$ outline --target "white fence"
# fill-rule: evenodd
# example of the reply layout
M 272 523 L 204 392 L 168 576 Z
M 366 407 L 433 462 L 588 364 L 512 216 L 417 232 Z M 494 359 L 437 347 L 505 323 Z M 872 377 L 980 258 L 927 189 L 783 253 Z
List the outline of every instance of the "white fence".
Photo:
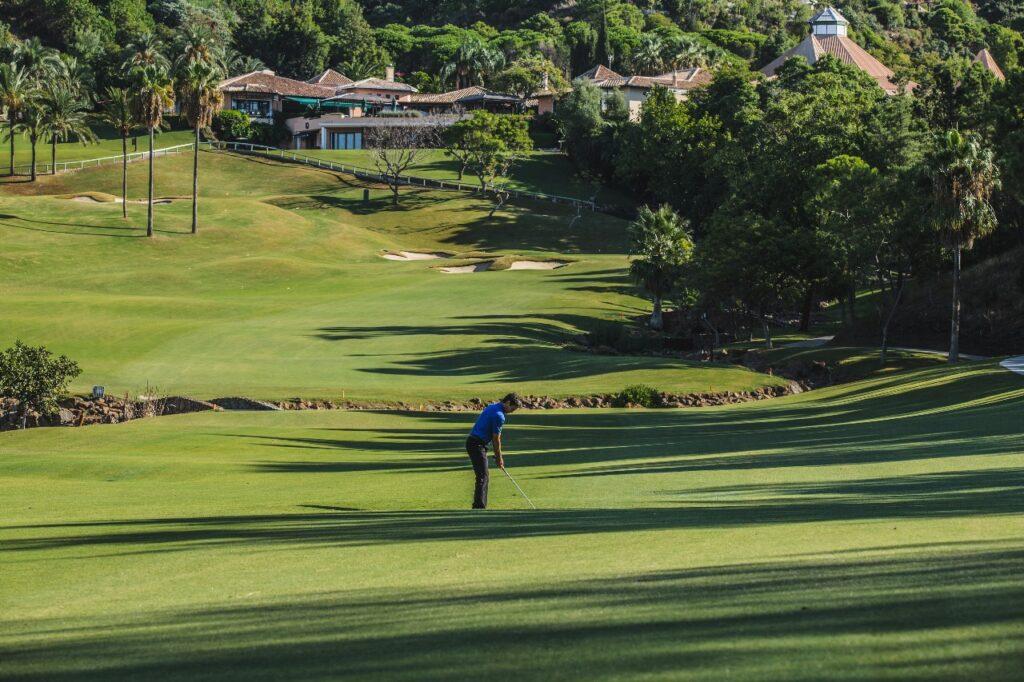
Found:
M 245 154 L 252 154 L 344 173 L 366 180 L 385 183 L 394 178 L 368 168 L 326 160 L 316 157 L 307 156 L 296 151 L 243 142 L 215 142 L 210 144 L 215 148 Z M 525 198 L 573 206 L 578 209 L 597 210 L 596 202 L 558 195 L 500 188 L 487 190 L 488 195 L 500 192 L 510 199 Z M 482 190 L 478 184 L 473 184 L 408 175 L 397 176 L 398 183 L 405 185 L 477 193 Z
M 58 162 L 54 164 L 37 160 L 36 171 L 39 175 L 50 174 L 54 168 L 59 172 L 73 171 L 91 167 L 122 163 L 123 158 L 122 154 L 117 155 L 73 161 Z M 179 154 L 193 149 L 194 142 L 153 150 L 154 158 L 163 156 Z M 127 155 L 127 161 L 132 162 L 148 158 L 149 154 L 148 150 L 141 152 L 132 152 Z M 19 164 L 14 167 L 16 174 L 27 175 L 31 173 L 31 164 Z M 40 146 L 37 151 L 39 155 L 49 158 L 50 146 Z M 200 147 L 209 147 L 211 143 L 200 143 Z M 0 161 L 0 170 L 7 168 Z
M 244 142 L 215 142 L 200 142 L 200 148 L 228 151 L 244 154 L 252 154 L 344 173 L 364 180 L 385 183 L 391 178 L 375 170 L 304 155 L 295 151 Z M 503 188 L 498 189 L 490 188 L 485 193 L 492 194 L 501 193 L 510 199 L 525 198 L 573 206 L 579 210 L 597 211 L 596 202 L 571 197 Z M 479 193 L 481 189 L 479 185 L 403 174 L 396 179 L 400 184 L 445 190 Z M 122 163 L 123 156 L 119 155 L 73 161 L 58 162 L 52 166 L 58 172 L 76 171 L 86 168 Z M 153 158 L 184 153 L 193 149 L 194 142 L 154 150 Z M 149 151 L 128 153 L 127 160 L 133 162 L 148 158 Z M 42 175 L 51 173 L 51 164 L 36 162 L 36 173 Z M 15 165 L 15 173 L 27 174 L 32 170 L 29 164 Z

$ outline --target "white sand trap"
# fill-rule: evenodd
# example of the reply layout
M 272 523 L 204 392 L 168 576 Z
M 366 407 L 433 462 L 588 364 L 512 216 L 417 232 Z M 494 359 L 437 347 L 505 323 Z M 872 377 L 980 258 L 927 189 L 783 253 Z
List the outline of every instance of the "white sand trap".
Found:
M 568 263 L 559 261 L 538 261 L 522 260 L 512 262 L 508 269 L 511 270 L 551 270 L 560 268 L 568 265 Z
M 480 272 L 489 270 L 493 264 L 490 260 L 484 262 L 461 266 L 444 267 L 439 269 L 441 272 L 447 274 L 462 274 Z
M 446 256 L 446 254 L 431 252 L 422 252 L 400 251 L 396 253 L 387 253 L 383 254 L 383 258 L 390 260 L 401 261 L 409 261 L 430 260 L 439 259 Z

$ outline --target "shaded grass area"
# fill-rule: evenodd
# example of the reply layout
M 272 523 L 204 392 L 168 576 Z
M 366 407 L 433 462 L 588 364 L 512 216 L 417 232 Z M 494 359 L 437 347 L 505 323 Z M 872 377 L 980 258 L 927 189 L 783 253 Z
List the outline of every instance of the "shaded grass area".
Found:
M 469 425 L 467 415 L 358 413 L 200 414 L 100 427 L 7 434 L 0 441 L 0 478 L 7 510 L 0 534 L 4 576 L 0 591 L 0 672 L 17 679 L 219 679 L 334 678 L 461 679 L 782 678 L 1013 678 L 1024 649 L 1021 570 L 1024 566 L 1024 473 L 1019 418 L 1024 382 L 991 362 L 972 366 L 927 368 L 764 403 L 699 410 L 516 413 L 507 425 L 508 464 L 542 510 L 530 512 L 503 478 L 492 481 L 492 512 L 468 511 L 471 477 L 460 443 Z
M 399 400 L 489 398 L 515 389 L 525 393 L 560 395 L 615 392 L 630 384 L 645 383 L 676 393 L 746 389 L 779 381 L 741 369 L 694 365 L 663 358 L 621 358 L 565 352 L 559 344 L 597 320 L 633 316 L 647 308 L 627 277 L 625 222 L 599 213 L 578 219 L 565 208 L 546 203 L 515 204 L 488 218 L 490 202 L 464 193 L 404 190 L 401 205 L 392 209 L 388 191 L 338 174 L 258 158 L 201 153 L 200 234 L 190 236 L 190 199 L 191 175 L 189 156 L 157 159 L 157 193 L 172 200 L 155 207 L 156 239 L 144 239 L 145 205 L 130 203 L 125 221 L 119 204 L 74 201 L 77 195 L 120 194 L 118 168 L 91 169 L 5 190 L 0 197 L 0 259 L 6 295 L 0 299 L 0 345 L 18 338 L 73 356 L 85 369 L 74 388 L 85 391 L 98 383 L 117 395 L 156 386 L 160 391 L 208 397 L 237 394 L 263 398 L 320 397 Z M 567 267 L 551 271 L 497 271 L 454 277 L 436 272 L 429 263 L 385 261 L 381 252 L 418 250 L 574 261 Z M 145 196 L 145 167 L 130 168 L 129 199 Z
M 831 367 L 833 380 L 839 382 L 849 382 L 914 369 L 939 366 L 946 363 L 946 358 L 940 354 L 888 349 L 885 365 L 881 363 L 880 350 L 876 348 L 856 347 L 832 344 L 819 347 L 781 347 L 770 350 L 754 349 L 759 362 L 778 367 L 793 363 L 825 362 Z

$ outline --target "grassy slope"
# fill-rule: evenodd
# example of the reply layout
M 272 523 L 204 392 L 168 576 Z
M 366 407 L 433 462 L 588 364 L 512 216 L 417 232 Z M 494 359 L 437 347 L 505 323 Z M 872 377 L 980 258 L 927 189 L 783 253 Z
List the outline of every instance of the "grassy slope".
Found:
M 989 364 L 930 368 L 779 400 L 727 408 L 661 412 L 589 411 L 516 414 L 508 426 L 509 464 L 542 511 L 527 511 L 506 479 L 494 479 L 490 513 L 465 512 L 472 480 L 460 449 L 467 416 L 348 413 L 204 414 L 73 430 L 36 430 L 0 437 L 0 489 L 4 489 L 0 600 L 0 675 L 33 679 L 259 679 L 387 676 L 391 679 L 829 679 L 1008 679 L 1018 674 L 1023 647 L 1024 510 L 1020 417 L 1024 388 L 1021 378 Z
M 0 289 L 0 344 L 20 337 L 78 358 L 85 371 L 76 388 L 101 384 L 118 393 L 154 386 L 166 392 L 205 396 L 243 394 L 260 397 L 323 396 L 400 399 L 488 396 L 513 388 L 530 393 L 566 394 L 614 391 L 637 381 L 674 391 L 738 390 L 775 380 L 740 369 L 695 367 L 669 359 L 595 356 L 565 352 L 556 346 L 565 336 L 599 318 L 638 314 L 647 308 L 627 280 L 623 221 L 590 213 L 571 229 L 569 209 L 545 204 L 510 207 L 488 220 L 486 200 L 452 193 L 410 192 L 397 210 L 390 207 L 386 191 L 374 189 L 371 205 L 361 203 L 363 189 L 332 173 L 270 161 L 202 153 L 201 235 L 189 236 L 190 202 L 184 200 L 156 207 L 157 239 L 141 239 L 146 207 L 132 203 L 128 223 L 122 221 L 120 205 L 76 202 L 66 196 L 87 191 L 119 194 L 118 168 L 99 168 L 6 187 L 0 197 Z M 443 276 L 424 262 L 391 262 L 378 257 L 382 249 L 420 249 L 572 256 L 579 262 L 553 272 L 510 271 Z M 159 158 L 156 191 L 163 196 L 186 196 L 190 190 L 190 157 Z M 145 195 L 145 168 L 137 164 L 131 168 L 129 193 L 134 199 Z
M 588 199 L 595 197 L 602 203 L 630 204 L 629 200 L 622 193 L 577 176 L 574 167 L 564 154 L 538 151 L 530 154 L 513 168 L 513 178 L 507 182 L 509 187 L 529 191 Z M 440 149 L 423 155 L 407 172 L 411 175 L 454 181 L 458 180 L 458 164 Z M 304 150 L 298 153 L 371 169 L 375 168 L 370 152 L 363 150 Z M 463 183 L 474 186 L 478 181 L 472 174 L 465 174 Z
M 109 131 L 99 130 L 100 139 L 96 144 L 84 145 L 77 142 L 57 143 L 57 162 L 97 158 L 120 155 L 122 151 L 120 138 Z M 189 143 L 194 139 L 191 131 L 165 131 L 157 134 L 155 141 L 155 148 L 162 148 Z M 15 165 L 28 165 L 31 161 L 31 147 L 26 137 L 21 135 L 15 137 Z M 136 151 L 142 152 L 148 150 L 148 142 L 145 134 L 141 132 L 128 140 L 128 149 L 130 153 Z M 48 143 L 40 142 L 37 146 L 37 164 L 49 164 L 51 151 Z M 9 162 L 9 142 L 5 142 L 0 145 L 0 172 L 5 172 Z M 137 140 L 137 147 L 133 147 L 133 140 Z M 23 167 L 20 172 L 28 172 Z

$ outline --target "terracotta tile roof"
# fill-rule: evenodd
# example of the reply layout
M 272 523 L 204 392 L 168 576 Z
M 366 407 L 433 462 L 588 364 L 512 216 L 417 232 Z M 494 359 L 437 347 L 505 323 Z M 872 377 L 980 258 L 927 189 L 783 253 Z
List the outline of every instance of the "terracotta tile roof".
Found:
M 713 81 L 713 73 L 704 69 L 695 67 L 653 76 L 635 76 L 625 77 L 621 76 L 593 81 L 598 88 L 615 88 L 628 87 L 648 89 L 658 85 L 674 90 L 689 90 L 704 86 Z
M 1005 81 L 1005 75 L 989 50 L 987 48 L 981 50 L 975 57 L 975 61 L 981 64 L 1001 81 Z
M 464 101 L 486 100 L 511 102 L 520 101 L 518 97 L 504 93 L 500 93 L 478 86 L 472 86 L 462 89 L 441 93 L 420 93 L 412 94 L 401 99 L 401 103 L 416 104 L 452 104 Z
M 367 78 L 340 86 L 337 91 L 342 92 L 347 90 L 363 88 L 367 89 L 390 90 L 415 93 L 417 89 L 407 84 L 378 78 Z
M 776 72 L 785 62 L 794 57 L 804 57 L 809 63 L 814 64 L 824 55 L 830 55 L 847 64 L 853 65 L 870 75 L 888 94 L 897 94 L 900 88 L 895 82 L 895 73 L 846 36 L 835 35 L 821 36 L 809 35 L 805 40 L 761 69 L 761 73 L 769 77 L 774 76 Z M 917 84 L 909 83 L 908 88 L 913 91 Z
M 604 80 L 612 78 L 622 78 L 621 75 L 602 65 L 597 65 L 577 77 L 590 80 Z
M 284 96 L 291 96 L 321 98 L 332 97 L 335 93 L 335 88 L 317 85 L 279 76 L 268 70 L 250 72 L 250 73 L 226 79 L 220 83 L 219 87 L 221 91 L 233 93 L 250 93 L 273 94 Z
M 350 78 L 332 69 L 327 69 L 317 76 L 308 80 L 309 83 L 323 86 L 336 87 L 349 84 L 353 82 Z
M 400 101 L 412 103 L 431 104 L 435 103 L 440 104 L 447 104 L 454 103 L 467 96 L 484 94 L 488 92 L 485 88 L 478 86 L 471 86 L 469 87 L 442 93 L 414 93 Z

